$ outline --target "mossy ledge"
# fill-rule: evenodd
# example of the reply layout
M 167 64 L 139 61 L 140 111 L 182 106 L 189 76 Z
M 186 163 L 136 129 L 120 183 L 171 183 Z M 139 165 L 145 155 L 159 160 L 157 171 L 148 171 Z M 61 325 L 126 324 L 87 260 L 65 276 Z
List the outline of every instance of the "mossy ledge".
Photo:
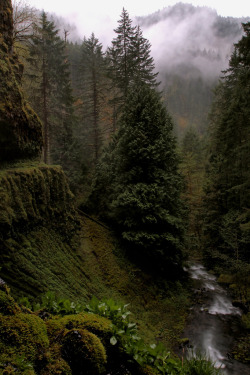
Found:
M 60 166 L 40 165 L 7 169 L 0 171 L 0 224 L 4 229 L 5 236 L 9 232 L 17 232 L 19 227 L 23 229 L 27 227 L 39 225 L 49 221 L 51 223 L 56 222 L 57 229 L 62 223 L 67 233 L 70 228 L 66 225 L 69 221 L 74 222 L 75 211 L 73 207 L 73 195 L 70 190 L 65 175 Z
M 77 289 L 78 285 L 73 288 L 73 279 L 70 272 L 77 267 L 74 251 L 74 243 L 79 226 L 74 205 L 74 197 L 70 190 L 64 173 L 60 166 L 34 165 L 33 166 L 25 165 L 14 168 L 0 170 L 0 261 L 2 266 L 1 275 L 13 289 L 14 296 L 16 290 L 22 291 L 28 295 L 36 295 L 46 290 L 46 284 L 51 286 L 58 290 L 67 284 L 71 292 Z

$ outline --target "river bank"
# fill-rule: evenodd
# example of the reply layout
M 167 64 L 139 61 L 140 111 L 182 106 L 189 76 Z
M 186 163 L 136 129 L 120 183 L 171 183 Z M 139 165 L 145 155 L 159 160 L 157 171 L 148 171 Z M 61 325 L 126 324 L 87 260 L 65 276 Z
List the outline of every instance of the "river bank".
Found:
M 196 352 L 197 348 L 211 358 L 215 363 L 217 367 L 221 367 L 223 374 L 228 375 L 248 375 L 250 372 L 250 366 L 239 362 L 233 359 L 231 353 L 235 341 L 242 332 L 241 319 L 242 313 L 240 309 L 232 305 L 232 301 L 226 290 L 221 287 L 218 283 L 215 276 L 208 273 L 202 265 L 198 263 L 194 263 L 189 265 L 186 270 L 193 280 L 194 304 L 191 309 L 189 317 L 183 335 L 189 339 L 188 345 L 189 349 L 185 349 L 186 353 L 189 350 Z

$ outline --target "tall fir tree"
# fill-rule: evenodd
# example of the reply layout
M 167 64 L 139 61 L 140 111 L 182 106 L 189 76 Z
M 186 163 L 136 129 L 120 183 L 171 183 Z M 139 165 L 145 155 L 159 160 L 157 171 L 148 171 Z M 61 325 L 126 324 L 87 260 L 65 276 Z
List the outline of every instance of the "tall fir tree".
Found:
M 30 96 L 30 99 L 41 119 L 43 123 L 44 145 L 44 161 L 49 164 L 51 161 L 64 164 L 67 160 L 68 156 L 68 148 L 72 139 L 73 103 L 73 99 L 69 74 L 69 67 L 65 53 L 65 43 L 59 36 L 59 34 L 53 22 L 48 20 L 46 13 L 43 12 L 40 18 L 39 23 L 34 25 L 34 34 L 32 37 L 30 49 L 30 62 L 33 69 L 31 78 L 33 89 Z
M 181 265 L 182 259 L 183 233 L 183 224 L 182 219 L 183 209 L 180 197 L 182 186 L 182 179 L 178 171 L 178 161 L 175 142 L 172 132 L 173 125 L 170 117 L 161 103 L 160 95 L 147 84 L 135 84 L 129 91 L 126 103 L 119 124 L 119 130 L 104 156 L 98 170 L 96 183 L 92 198 L 105 211 L 104 215 L 117 226 L 124 240 L 140 261 L 151 264 L 152 269 L 165 272 Z
M 135 34 L 131 42 L 131 51 L 133 58 L 132 69 L 132 73 L 133 81 L 145 82 L 146 83 L 153 87 L 156 87 L 161 83 L 157 81 L 158 74 L 155 70 L 155 66 L 153 57 L 151 55 L 151 45 L 149 41 L 145 37 L 144 39 L 142 31 L 140 27 L 141 26 L 137 26 L 135 30 Z
M 205 237 L 206 247 L 205 252 L 207 263 L 239 270 L 240 265 L 250 263 L 249 254 L 250 230 L 250 112 L 249 102 L 250 96 L 250 23 L 243 24 L 245 34 L 235 47 L 229 63 L 229 67 L 224 73 L 222 80 L 217 88 L 211 116 L 210 134 L 211 138 L 210 155 L 210 163 L 208 168 L 206 194 Z
M 81 124 L 82 130 L 79 129 L 80 134 L 84 136 L 85 140 L 82 138 L 82 142 L 86 144 L 86 148 L 90 157 L 95 166 L 99 157 L 101 147 L 103 142 L 104 132 L 103 115 L 105 103 L 106 81 L 105 73 L 106 71 L 106 67 L 102 45 L 92 32 L 92 35 L 87 39 L 85 38 L 82 44 L 82 55 L 79 67 L 79 97 L 81 100 L 81 108 L 78 109 L 81 114 Z
M 151 51 L 150 50 L 151 46 L 148 40 L 143 37 L 141 28 L 138 26 L 133 26 L 131 20 L 127 11 L 123 8 L 120 20 L 118 22 L 118 27 L 114 30 L 117 35 L 112 41 L 112 46 L 107 51 L 107 57 L 109 76 L 111 80 L 111 85 L 114 96 L 112 100 L 114 116 L 113 117 L 114 131 L 117 127 L 116 124 L 126 99 L 129 88 L 136 82 L 139 84 L 142 82 L 146 83 L 154 87 L 159 84 L 156 79 L 158 73 L 154 72 L 155 68 L 153 59 L 150 55 Z
M 114 30 L 117 35 L 112 41 L 112 47 L 108 48 L 107 53 L 110 69 L 110 75 L 115 85 L 121 90 L 122 96 L 126 97 L 128 90 L 133 74 L 133 68 L 132 53 L 131 49 L 132 45 L 132 41 L 135 36 L 135 28 L 132 24 L 132 20 L 130 19 L 127 11 L 123 8 L 120 20 L 118 22 L 118 27 Z

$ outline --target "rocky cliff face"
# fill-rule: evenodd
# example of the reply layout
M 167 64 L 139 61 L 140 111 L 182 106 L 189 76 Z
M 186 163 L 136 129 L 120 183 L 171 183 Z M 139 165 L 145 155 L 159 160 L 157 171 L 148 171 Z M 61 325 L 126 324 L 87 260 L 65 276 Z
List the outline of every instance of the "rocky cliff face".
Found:
M 13 50 L 13 30 L 12 9 L 11 0 L 0 0 L 0 266 L 1 276 L 9 285 L 17 295 L 23 292 L 29 295 L 36 295 L 50 288 L 54 290 L 67 290 L 70 294 L 82 287 L 76 282 L 74 272 L 80 281 L 80 272 L 76 271 L 77 266 L 74 242 L 78 226 L 78 222 L 73 200 L 65 175 L 60 167 L 50 166 L 39 163 L 42 147 L 42 125 L 38 117 L 25 100 L 21 88 L 22 66 Z
M 0 162 L 14 160 L 22 158 L 34 158 L 40 156 L 42 147 L 42 126 L 40 121 L 35 113 L 30 107 L 24 98 L 21 88 L 21 80 L 23 68 L 16 55 L 13 51 L 13 30 L 12 9 L 11 0 L 1 0 L 0 5 Z

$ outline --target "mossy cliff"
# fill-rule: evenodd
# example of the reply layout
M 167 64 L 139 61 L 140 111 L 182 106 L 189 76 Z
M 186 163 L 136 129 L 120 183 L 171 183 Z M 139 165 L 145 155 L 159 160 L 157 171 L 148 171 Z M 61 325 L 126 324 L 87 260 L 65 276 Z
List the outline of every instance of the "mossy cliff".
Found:
M 39 157 L 42 147 L 42 126 L 40 121 L 35 113 L 30 107 L 24 98 L 21 88 L 21 82 L 23 67 L 13 50 L 13 45 L 12 34 L 13 30 L 12 11 L 11 0 L 1 0 L 0 5 L 0 163 L 7 160 L 13 160 L 21 158 Z
M 0 251 L 1 275 L 13 289 L 14 295 L 17 290 L 29 295 L 36 295 L 50 288 L 67 290 L 67 286 L 71 290 L 71 294 L 77 293 L 78 283 L 72 280 L 72 269 L 76 268 L 77 257 L 74 251 L 74 240 L 77 236 L 79 225 L 73 202 L 73 196 L 69 188 L 65 175 L 60 167 L 41 165 L 26 165 L 0 170 Z

